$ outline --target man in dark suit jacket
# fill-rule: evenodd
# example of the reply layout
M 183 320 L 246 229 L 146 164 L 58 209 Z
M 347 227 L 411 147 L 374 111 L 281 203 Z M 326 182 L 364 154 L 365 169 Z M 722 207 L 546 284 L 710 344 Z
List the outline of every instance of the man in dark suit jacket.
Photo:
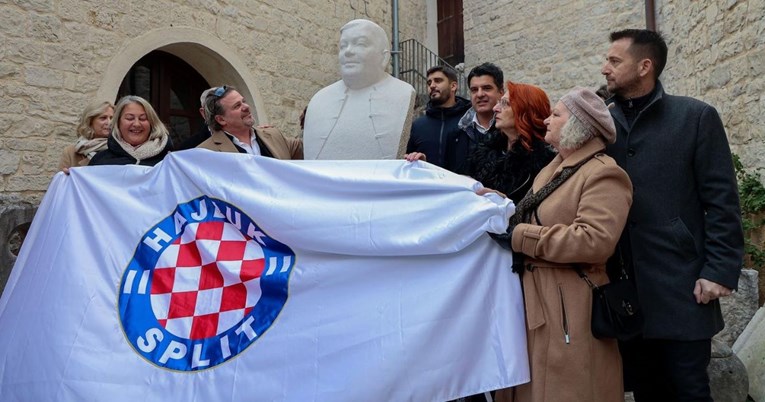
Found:
M 207 93 L 204 108 L 205 120 L 212 133 L 209 138 L 196 147 L 222 152 L 246 153 L 288 160 L 293 159 L 303 159 L 303 145 L 302 140 L 295 138 L 288 138 L 281 134 L 278 129 L 271 127 L 261 127 L 255 128 L 255 120 L 250 107 L 244 98 L 235 88 L 228 86 L 220 86 Z
M 713 107 L 696 99 L 666 94 L 658 78 L 666 64 L 667 46 L 660 34 L 651 31 L 632 29 L 611 33 L 611 45 L 601 72 L 606 78 L 608 91 L 615 95 L 608 101 L 617 129 L 617 141 L 606 150 L 630 176 L 634 189 L 633 202 L 627 224 L 612 262 L 633 274 L 645 316 L 643 338 L 621 344 L 627 389 L 633 388 L 636 401 L 712 401 L 706 369 L 710 360 L 712 336 L 724 328 L 718 298 L 729 295 L 737 286 L 743 255 L 743 236 L 736 180 L 728 142 L 720 117 Z

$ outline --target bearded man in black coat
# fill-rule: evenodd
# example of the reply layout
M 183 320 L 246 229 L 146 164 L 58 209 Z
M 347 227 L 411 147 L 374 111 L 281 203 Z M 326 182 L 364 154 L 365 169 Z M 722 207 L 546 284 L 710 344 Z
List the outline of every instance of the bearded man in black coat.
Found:
M 611 262 L 612 272 L 626 270 L 635 280 L 645 319 L 644 331 L 641 338 L 621 344 L 625 376 L 625 389 L 634 391 L 636 401 L 711 401 L 707 368 L 711 356 L 711 337 L 724 327 L 718 299 L 736 290 L 743 257 L 743 235 L 736 180 L 728 142 L 720 117 L 713 107 L 696 99 L 666 94 L 658 78 L 666 64 L 667 46 L 660 34 L 646 30 L 629 29 L 610 34 L 611 45 L 601 72 L 606 77 L 608 91 L 615 95 L 608 100 L 618 133 L 616 143 L 607 147 L 607 152 L 629 175 L 634 187 L 633 203 L 620 243 Z

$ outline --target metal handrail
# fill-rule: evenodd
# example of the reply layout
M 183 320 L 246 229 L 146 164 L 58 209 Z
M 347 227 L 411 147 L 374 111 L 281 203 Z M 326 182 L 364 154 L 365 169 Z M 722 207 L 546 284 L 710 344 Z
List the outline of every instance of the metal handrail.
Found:
M 426 74 L 427 70 L 432 67 L 438 65 L 448 66 L 456 70 L 458 77 L 458 84 L 457 95 L 462 97 L 469 98 L 466 78 L 461 68 L 452 66 L 415 39 L 409 39 L 400 43 L 400 62 L 399 78 L 413 86 L 417 95 L 416 105 L 423 106 L 429 101 L 429 93 Z

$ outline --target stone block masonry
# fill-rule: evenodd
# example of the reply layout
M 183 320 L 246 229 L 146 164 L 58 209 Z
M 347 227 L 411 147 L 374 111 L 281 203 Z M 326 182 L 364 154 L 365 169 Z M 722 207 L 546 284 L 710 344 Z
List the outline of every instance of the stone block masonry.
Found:
M 765 61 L 765 0 L 721 0 L 715 1 L 669 0 L 656 3 L 657 29 L 665 35 L 669 49 L 668 62 L 661 79 L 668 93 L 694 97 L 709 103 L 719 111 L 726 128 L 732 150 L 740 156 L 744 165 L 754 170 L 765 167 Z M 596 0 L 578 1 L 558 0 L 532 3 L 518 0 L 504 1 L 464 0 L 464 15 L 466 71 L 482 62 L 491 61 L 503 68 L 506 79 L 538 85 L 546 91 L 553 102 L 575 85 L 596 88 L 605 83 L 600 72 L 608 46 L 608 32 L 628 28 L 642 28 L 646 27 L 644 2 L 625 0 L 603 1 Z
M 186 0 L 133 1 L 129 5 L 113 0 L 102 1 L 88 0 L 25 0 L 0 3 L 0 99 L 0 195 L 13 195 L 35 204 L 39 201 L 56 169 L 62 149 L 76 140 L 75 128 L 80 111 L 93 99 L 104 78 L 106 66 L 135 38 L 153 30 L 172 28 L 191 28 L 203 30 L 226 44 L 246 65 L 258 88 L 270 123 L 289 135 L 300 135 L 298 116 L 315 92 L 338 79 L 337 48 L 340 27 L 353 18 L 365 18 L 375 21 L 391 35 L 391 1 L 350 0 L 303 0 L 293 1 L 257 0 L 245 2 Z M 400 0 L 399 5 L 401 37 L 423 40 L 425 33 L 426 10 L 424 0 Z

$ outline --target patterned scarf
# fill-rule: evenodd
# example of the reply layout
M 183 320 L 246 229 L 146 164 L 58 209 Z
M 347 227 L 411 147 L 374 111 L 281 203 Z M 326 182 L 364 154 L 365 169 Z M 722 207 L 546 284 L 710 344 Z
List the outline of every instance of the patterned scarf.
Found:
M 118 131 L 112 136 L 126 153 L 127 153 L 138 161 L 150 158 L 157 155 L 163 151 L 167 144 L 169 136 L 167 135 L 163 135 L 153 139 L 151 138 L 147 139 L 147 141 L 140 145 L 135 147 L 123 140 Z
M 90 159 L 98 152 L 107 149 L 107 138 L 101 138 L 97 137 L 90 140 L 80 136 L 77 141 L 75 145 L 75 152 L 86 157 Z
M 563 168 L 560 174 L 542 187 L 538 192 L 534 193 L 532 188 L 517 205 L 515 213 L 509 220 L 509 227 L 513 228 L 520 223 L 531 223 L 531 217 L 534 212 L 542 202 L 547 197 L 581 168 L 581 167 L 593 157 L 589 157 L 575 165 L 570 167 Z
M 499 234 L 490 233 L 490 236 L 502 247 L 513 253 L 513 260 L 512 271 L 519 274 L 523 274 L 525 256 L 512 250 L 512 234 L 516 225 L 520 223 L 530 223 L 532 216 L 540 204 L 555 190 L 574 174 L 587 162 L 593 157 L 590 157 L 573 166 L 569 167 L 563 168 L 561 173 L 541 188 L 538 192 L 534 193 L 532 188 L 516 206 L 516 210 L 514 215 L 510 217 L 508 227 L 505 233 Z

